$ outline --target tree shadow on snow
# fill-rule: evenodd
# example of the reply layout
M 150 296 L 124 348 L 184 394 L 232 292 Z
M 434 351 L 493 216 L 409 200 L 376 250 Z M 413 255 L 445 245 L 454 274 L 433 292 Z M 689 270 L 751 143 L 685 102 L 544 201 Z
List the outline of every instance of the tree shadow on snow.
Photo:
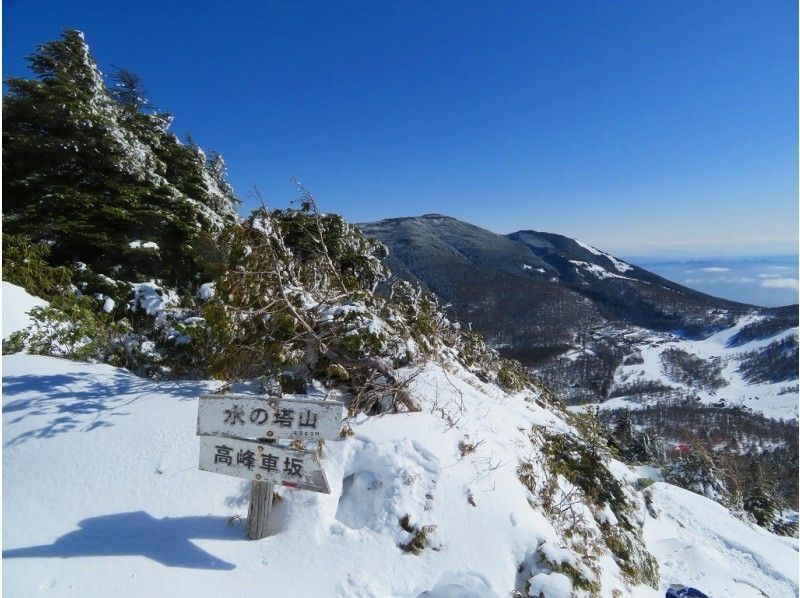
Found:
M 233 570 L 236 566 L 207 553 L 189 540 L 194 539 L 243 540 L 242 530 L 229 526 L 225 517 L 185 517 L 156 519 L 144 511 L 136 511 L 89 518 L 78 522 L 79 529 L 63 535 L 50 545 L 42 545 L 3 550 L 2 559 L 19 558 L 134 556 L 143 556 L 168 567 L 219 570 Z
M 204 391 L 201 384 L 189 382 L 156 382 L 123 372 L 101 377 L 94 377 L 89 373 L 78 373 L 72 374 L 7 376 L 3 378 L 3 392 L 6 397 L 31 393 L 28 397 L 8 401 L 3 407 L 3 413 L 12 417 L 7 423 L 16 423 L 32 415 L 53 415 L 52 419 L 45 425 L 25 432 L 7 442 L 6 446 L 18 444 L 32 438 L 48 438 L 80 427 L 85 432 L 114 425 L 113 417 L 127 415 L 125 407 L 135 402 L 156 398 L 161 398 L 165 395 L 180 400 L 193 400 Z

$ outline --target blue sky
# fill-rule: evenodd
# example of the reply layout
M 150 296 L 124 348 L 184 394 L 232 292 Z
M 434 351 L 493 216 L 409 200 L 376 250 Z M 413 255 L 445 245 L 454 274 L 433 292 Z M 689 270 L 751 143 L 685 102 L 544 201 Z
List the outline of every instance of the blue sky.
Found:
M 67 25 L 83 30 L 102 70 L 120 64 L 141 73 L 155 102 L 175 115 L 174 131 L 190 131 L 201 146 L 222 152 L 229 164 L 231 180 L 242 198 L 256 184 L 272 205 L 282 206 L 295 195 L 288 179 L 297 175 L 316 196 L 322 208 L 358 221 L 435 212 L 446 213 L 501 233 L 527 228 L 576 236 L 604 249 L 630 255 L 727 253 L 741 255 L 797 252 L 797 4 L 790 1 L 661 1 L 311 2 L 115 2 L 8 0 L 4 3 L 3 76 L 25 73 L 24 57 Z

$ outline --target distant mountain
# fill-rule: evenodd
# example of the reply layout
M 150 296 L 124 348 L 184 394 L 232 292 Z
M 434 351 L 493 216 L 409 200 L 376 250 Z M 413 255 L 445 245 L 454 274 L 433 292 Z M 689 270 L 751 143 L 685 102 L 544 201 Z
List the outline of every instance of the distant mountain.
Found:
M 572 332 L 612 323 L 626 323 L 657 330 L 679 330 L 695 335 L 731 325 L 735 316 L 750 311 L 754 307 L 708 296 L 664 279 L 652 273 L 619 260 L 580 241 L 559 235 L 532 231 L 521 231 L 508 235 L 501 235 L 446 216 L 431 214 L 418 217 L 392 219 L 360 225 L 367 235 L 376 237 L 390 248 L 389 266 L 397 276 L 419 282 L 453 305 L 463 321 L 470 322 L 498 344 L 512 346 L 518 350 L 555 346 L 570 339 Z M 532 353 L 530 361 L 537 361 Z
M 550 233 L 525 230 L 504 236 L 438 213 L 423 216 L 391 219 L 359 225 L 363 231 L 385 243 L 391 252 L 387 262 L 395 275 L 422 284 L 448 303 L 458 320 L 472 325 L 504 353 L 535 369 L 557 390 L 572 401 L 598 401 L 609 397 L 617 369 L 626 357 L 636 352 L 630 332 L 650 331 L 691 339 L 703 338 L 734 325 L 744 315 L 759 316 L 765 328 L 783 330 L 797 325 L 796 308 L 762 308 L 709 296 L 670 281 L 644 269 L 628 263 L 576 239 Z M 575 358 L 574 349 L 580 349 L 580 358 Z

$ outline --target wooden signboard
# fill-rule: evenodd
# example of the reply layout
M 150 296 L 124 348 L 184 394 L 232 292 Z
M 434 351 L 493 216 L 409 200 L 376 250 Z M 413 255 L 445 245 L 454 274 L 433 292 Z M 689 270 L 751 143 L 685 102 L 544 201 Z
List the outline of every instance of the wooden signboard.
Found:
M 281 447 L 268 443 L 260 443 L 248 440 L 208 436 L 201 436 L 200 442 L 199 469 L 206 471 L 299 489 L 330 494 L 330 488 L 322 468 L 315 452 Z
M 198 411 L 197 434 L 237 438 L 269 439 L 288 438 L 333 440 L 339 437 L 344 409 L 344 404 L 337 402 L 271 398 L 254 396 L 225 394 L 200 396 Z
M 197 433 L 200 437 L 199 468 L 202 470 L 251 480 L 251 491 L 248 518 L 248 536 L 256 541 L 267 535 L 267 524 L 272 505 L 274 485 L 326 493 L 331 491 L 316 452 L 280 447 L 273 443 L 277 439 L 333 440 L 339 438 L 345 406 L 339 402 L 273 398 L 247 395 L 201 395 L 198 406 Z

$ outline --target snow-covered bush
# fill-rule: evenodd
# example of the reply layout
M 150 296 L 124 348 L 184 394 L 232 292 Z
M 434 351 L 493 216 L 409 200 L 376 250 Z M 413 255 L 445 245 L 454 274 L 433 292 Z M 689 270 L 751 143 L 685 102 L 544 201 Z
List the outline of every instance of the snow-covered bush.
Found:
M 28 328 L 14 333 L 3 343 L 3 353 L 12 353 L 24 350 L 34 354 L 49 355 L 79 360 L 100 360 L 112 362 L 117 351 L 117 340 L 127 332 L 126 322 L 115 322 L 109 317 L 97 312 L 93 301 L 86 297 L 75 296 L 71 298 L 65 296 L 55 305 L 34 308 L 29 312 L 33 323 Z
M 398 378 L 397 369 L 429 359 L 454 359 L 483 377 L 517 391 L 535 382 L 520 365 L 503 360 L 474 333 L 465 333 L 443 315 L 435 296 L 404 281 L 393 280 L 383 261 L 387 253 L 385 247 L 336 215 L 319 213 L 311 196 L 303 192 L 300 209 L 278 210 L 257 209 L 244 222 L 228 228 L 219 239 L 226 260 L 224 274 L 215 281 L 213 294 L 202 310 L 211 332 L 210 354 L 211 372 L 222 379 L 235 380 L 266 377 L 281 380 L 287 391 L 301 392 L 315 379 L 344 389 L 353 399 L 352 408 L 372 413 L 400 409 L 418 410 L 417 402 L 404 390 L 408 382 Z
M 564 433 L 555 434 L 544 429 L 534 429 L 530 435 L 534 451 L 532 459 L 521 463 L 517 472 L 521 482 L 531 491 L 533 506 L 542 510 L 561 535 L 560 546 L 540 545 L 539 559 L 549 570 L 568 576 L 574 588 L 593 594 L 600 592 L 600 557 L 609 551 L 625 577 L 631 584 L 645 584 L 656 587 L 659 579 L 657 562 L 646 549 L 642 536 L 643 500 L 627 483 L 611 472 L 609 452 L 602 435 L 600 424 L 592 414 L 580 414 L 574 421 L 580 436 Z

